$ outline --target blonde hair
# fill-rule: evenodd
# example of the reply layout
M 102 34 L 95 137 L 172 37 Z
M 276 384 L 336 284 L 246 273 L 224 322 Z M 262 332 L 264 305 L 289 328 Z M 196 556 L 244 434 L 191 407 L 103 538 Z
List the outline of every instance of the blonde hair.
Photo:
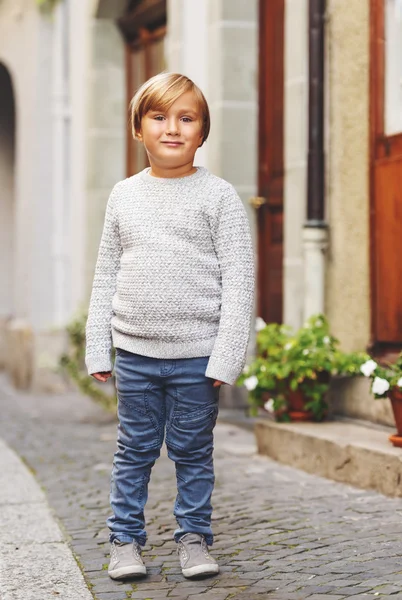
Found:
M 145 114 L 152 110 L 159 110 L 163 111 L 168 110 L 177 99 L 183 94 L 190 91 L 194 93 L 197 99 L 202 115 L 202 145 L 206 140 L 209 134 L 210 128 L 210 116 L 208 104 L 200 88 L 190 79 L 187 76 L 176 73 L 161 73 L 147 80 L 137 91 L 130 104 L 131 124 L 134 139 L 141 130 L 141 121 Z

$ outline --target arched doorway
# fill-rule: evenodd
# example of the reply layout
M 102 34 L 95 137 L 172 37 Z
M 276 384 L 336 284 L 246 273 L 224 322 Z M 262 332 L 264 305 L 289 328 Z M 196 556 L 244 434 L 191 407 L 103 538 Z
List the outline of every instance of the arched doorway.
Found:
M 14 264 L 14 241 L 13 237 L 15 204 L 14 197 L 15 180 L 14 176 L 15 154 L 15 105 L 13 87 L 9 72 L 5 66 L 0 63 L 0 181 L 1 185 L 0 200 L 0 328 L 0 367 L 4 366 L 4 359 L 1 346 L 3 345 L 6 321 L 13 314 L 14 300 L 13 296 L 14 288 L 13 282 Z

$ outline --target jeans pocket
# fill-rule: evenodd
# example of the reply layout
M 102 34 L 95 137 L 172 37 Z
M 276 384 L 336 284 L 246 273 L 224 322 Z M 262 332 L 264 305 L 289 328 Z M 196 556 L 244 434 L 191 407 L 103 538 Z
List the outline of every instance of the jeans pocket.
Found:
M 218 408 L 216 404 L 210 404 L 188 412 L 183 412 L 176 414 L 169 429 L 166 434 L 166 441 L 168 448 L 171 446 L 187 453 L 193 453 L 200 449 L 212 447 L 213 443 L 213 431 L 216 421 L 218 412 Z
M 206 421 L 214 416 L 217 411 L 217 408 L 215 404 L 209 404 L 209 405 L 193 410 L 189 412 L 178 413 L 175 420 L 178 425 L 193 424 L 197 423 L 201 421 Z

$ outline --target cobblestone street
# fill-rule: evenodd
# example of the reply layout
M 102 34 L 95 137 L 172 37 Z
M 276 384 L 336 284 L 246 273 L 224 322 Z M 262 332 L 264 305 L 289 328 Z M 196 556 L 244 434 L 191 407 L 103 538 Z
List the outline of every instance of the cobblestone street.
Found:
M 402 501 L 338 484 L 282 466 L 255 454 L 253 433 L 219 422 L 216 432 L 216 487 L 213 500 L 216 541 L 212 551 L 221 566 L 221 573 L 216 578 L 188 582 L 181 575 L 172 535 L 175 525 L 172 513 L 175 490 L 174 468 L 164 453 L 154 468 L 147 511 L 149 540 L 144 553 L 149 575 L 142 581 L 123 583 L 112 582 L 107 575 L 108 551 L 107 532 L 104 522 L 109 513 L 108 496 L 110 470 L 115 445 L 116 421 L 87 399 L 77 396 L 40 396 L 16 394 L 4 384 L 0 396 L 0 435 L 27 463 L 46 492 L 50 503 L 65 531 L 94 596 L 97 600 L 153 599 L 199 600 L 310 599 L 402 598 Z

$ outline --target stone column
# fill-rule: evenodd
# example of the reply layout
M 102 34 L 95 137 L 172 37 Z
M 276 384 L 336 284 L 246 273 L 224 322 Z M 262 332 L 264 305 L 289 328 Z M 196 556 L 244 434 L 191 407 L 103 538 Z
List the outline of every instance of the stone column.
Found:
M 303 275 L 304 271 L 303 250 L 303 228 L 306 212 L 307 182 L 308 84 L 308 0 L 286 0 L 285 11 L 285 26 L 284 105 L 284 146 L 285 150 L 284 211 L 284 260 L 283 264 L 284 274 L 284 322 L 296 329 L 301 326 L 303 319 L 303 296 L 304 292 Z
M 248 198 L 257 194 L 257 127 L 258 105 L 258 0 L 247 1 L 241 0 L 168 0 L 168 12 L 169 34 L 167 48 L 169 70 L 182 71 L 196 81 L 205 93 L 210 107 L 212 124 L 210 138 L 196 158 L 198 164 L 204 164 L 215 174 L 224 178 L 234 185 L 245 205 L 254 233 L 255 229 L 255 215 L 248 203 Z M 229 395 L 229 388 L 224 388 L 222 401 L 225 406 L 245 405 L 245 398 L 237 388 L 232 388 Z M 253 352 L 255 341 L 253 334 L 250 344 L 250 356 Z
M 128 113 L 126 99 L 125 70 L 125 50 L 124 41 L 113 18 L 95 18 L 91 21 L 89 35 L 89 65 L 87 78 L 88 90 L 87 127 L 86 131 L 87 143 L 86 215 L 85 278 L 85 297 L 89 296 L 92 285 L 93 275 L 108 197 L 114 185 L 126 177 L 126 136 L 128 120 Z

